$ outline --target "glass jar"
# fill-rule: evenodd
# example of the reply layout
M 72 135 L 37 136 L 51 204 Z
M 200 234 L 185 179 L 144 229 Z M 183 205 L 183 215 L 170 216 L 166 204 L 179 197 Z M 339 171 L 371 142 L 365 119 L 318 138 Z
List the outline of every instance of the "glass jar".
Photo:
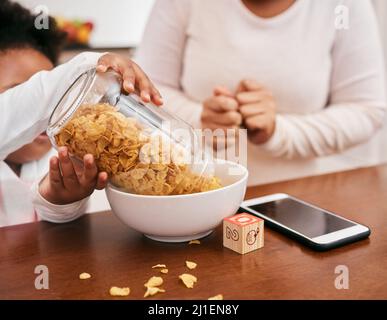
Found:
M 121 91 L 121 78 L 117 73 L 110 71 L 103 73 L 97 73 L 95 69 L 91 69 L 78 77 L 65 93 L 51 115 L 47 132 L 55 149 L 65 145 L 73 157 L 81 159 L 87 154 L 92 154 L 100 171 L 106 171 L 112 184 L 128 192 L 149 195 L 162 195 L 185 194 L 211 190 L 220 187 L 220 181 L 214 176 L 211 162 L 201 143 L 201 138 L 190 125 L 159 107 L 149 104 L 143 104 L 136 95 L 124 95 Z

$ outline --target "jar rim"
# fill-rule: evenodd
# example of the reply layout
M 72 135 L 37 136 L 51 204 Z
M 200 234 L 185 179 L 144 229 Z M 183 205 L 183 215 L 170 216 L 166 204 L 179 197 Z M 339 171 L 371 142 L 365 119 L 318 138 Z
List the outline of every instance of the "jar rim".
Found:
M 79 107 L 93 85 L 96 78 L 96 68 L 92 68 L 82 73 L 81 73 L 67 89 L 59 100 L 53 111 L 50 116 L 47 130 L 47 134 L 51 139 L 59 132 L 72 116 Z M 70 97 L 70 94 L 75 94 L 75 96 L 71 98 Z M 74 89 L 78 86 L 80 87 L 74 92 Z M 70 98 L 69 100 L 66 99 Z

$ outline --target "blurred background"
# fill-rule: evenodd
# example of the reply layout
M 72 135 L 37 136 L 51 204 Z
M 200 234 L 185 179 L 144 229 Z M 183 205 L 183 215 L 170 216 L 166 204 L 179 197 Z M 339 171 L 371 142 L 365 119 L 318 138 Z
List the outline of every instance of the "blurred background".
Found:
M 60 26 L 67 32 L 71 42 L 63 54 L 61 61 L 63 62 L 69 59 L 76 54 L 90 48 L 96 51 L 113 51 L 121 53 L 126 52 L 133 53 L 133 49 L 137 47 L 141 40 L 145 25 L 155 0 L 44 0 L 18 0 L 18 2 L 32 10 L 40 6 L 44 6 L 48 8 L 48 13 L 56 18 Z
M 62 28 L 68 32 L 69 38 L 69 43 L 68 47 L 63 54 L 61 60 L 63 62 L 69 59 L 76 54 L 84 50 L 107 51 L 107 50 L 132 55 L 135 49 L 141 41 L 142 36 L 146 23 L 155 0 L 40 0 L 16 0 L 32 10 L 35 8 L 42 5 L 47 7 L 50 15 L 55 16 Z M 380 26 L 381 36 L 385 52 L 386 62 L 387 60 L 387 0 L 372 0 L 373 2 Z M 379 163 L 387 162 L 387 125 L 379 133 L 377 138 L 373 139 L 375 145 L 374 152 L 378 155 Z

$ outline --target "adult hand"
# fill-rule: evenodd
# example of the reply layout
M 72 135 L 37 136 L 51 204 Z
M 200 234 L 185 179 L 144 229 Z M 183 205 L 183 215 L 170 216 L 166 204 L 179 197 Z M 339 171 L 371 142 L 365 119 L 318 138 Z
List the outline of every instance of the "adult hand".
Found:
M 203 103 L 203 110 L 201 116 L 202 129 L 209 129 L 213 130 L 220 129 L 226 130 L 239 128 L 242 122 L 242 118 L 240 113 L 238 111 L 238 103 L 234 96 L 228 89 L 221 87 L 216 87 L 213 92 L 213 96 L 207 99 Z
M 255 81 L 253 80 L 242 80 L 239 85 L 236 94 L 236 99 L 239 105 L 239 111 L 243 119 L 243 125 L 248 129 L 248 136 L 251 141 L 256 144 L 262 144 L 268 141 L 275 131 L 276 113 L 276 104 L 270 91 Z

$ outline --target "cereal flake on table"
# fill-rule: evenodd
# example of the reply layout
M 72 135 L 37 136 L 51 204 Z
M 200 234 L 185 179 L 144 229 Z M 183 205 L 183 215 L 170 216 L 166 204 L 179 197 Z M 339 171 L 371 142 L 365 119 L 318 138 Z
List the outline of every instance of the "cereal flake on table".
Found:
M 163 284 L 163 279 L 160 277 L 158 277 L 154 276 L 150 278 L 144 285 L 146 287 L 157 287 Z
M 158 294 L 156 293 L 164 293 L 165 291 L 166 290 L 156 287 L 147 287 L 147 290 L 144 295 L 144 298 L 148 298 L 146 297 L 151 296 Z
M 201 244 L 200 240 L 197 239 L 189 241 L 188 245 L 189 243 L 190 245 L 193 244 L 197 244 L 197 245 Z
M 197 278 L 194 276 L 190 274 L 181 274 L 180 276 L 179 274 L 179 279 L 181 279 L 181 280 L 187 288 L 193 288 L 195 283 L 197 282 Z
M 144 299 L 145 298 L 149 296 L 152 296 L 160 292 L 161 293 L 165 292 L 165 290 L 157 287 L 163 284 L 163 278 L 154 276 L 150 278 L 144 285 L 147 289 L 144 295 Z
M 109 292 L 111 296 L 117 296 L 121 297 L 128 296 L 130 293 L 130 288 L 128 287 L 122 287 L 124 288 L 114 286 L 110 288 Z
M 186 261 L 185 263 L 187 267 L 188 268 L 192 270 L 196 268 L 197 267 L 197 263 L 190 261 Z
M 88 273 L 84 272 L 79 275 L 79 279 L 82 280 L 90 279 L 91 277 L 92 276 Z

